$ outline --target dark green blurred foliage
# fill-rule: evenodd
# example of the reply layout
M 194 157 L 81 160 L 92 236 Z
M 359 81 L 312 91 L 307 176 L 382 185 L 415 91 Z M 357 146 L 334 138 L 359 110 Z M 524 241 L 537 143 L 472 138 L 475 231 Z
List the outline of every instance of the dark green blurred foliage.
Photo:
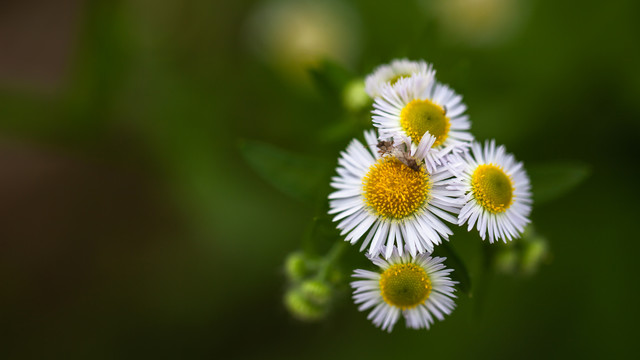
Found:
M 505 42 L 476 46 L 446 36 L 440 20 L 413 0 L 392 2 L 349 1 L 361 20 L 361 50 L 355 62 L 341 65 L 325 82 L 326 88 L 316 86 L 321 68 L 332 65 L 318 61 L 307 80 L 296 81 L 284 75 L 246 48 L 246 20 L 261 1 L 111 1 L 67 0 L 58 2 L 12 0 L 0 2 L 0 279 L 1 358 L 311 358 L 376 358 L 428 356 L 442 358 L 631 358 L 638 320 L 636 280 L 639 245 L 634 222 L 638 216 L 636 141 L 639 134 L 640 60 L 640 7 L 635 1 L 588 2 L 528 1 L 526 16 Z M 402 56 L 434 62 L 438 78 L 463 95 L 478 140 L 494 138 L 530 168 L 536 196 L 532 219 L 552 255 L 531 277 L 492 272 L 491 251 L 502 249 L 481 242 L 475 233 L 458 228 L 449 245 L 466 266 L 472 297 L 460 288 L 458 306 L 451 316 L 428 331 L 412 331 L 399 324 L 391 335 L 377 330 L 351 302 L 347 288 L 323 322 L 311 325 L 291 318 L 281 299 L 288 288 L 284 259 L 301 247 L 320 257 L 332 248 L 329 241 L 307 250 L 311 219 L 323 210 L 308 185 L 287 191 L 304 193 L 315 201 L 293 199 L 278 191 L 244 160 L 243 153 L 264 145 L 274 154 L 301 154 L 293 164 L 304 164 L 310 182 L 327 188 L 338 154 L 353 136 L 369 126 L 367 106 L 351 108 L 334 82 L 344 68 L 351 79 L 361 78 L 378 65 Z M 356 246 L 346 245 L 341 263 L 363 268 L 368 264 Z M 586 181 L 561 194 L 536 192 L 554 181 L 570 188 L 591 172 Z
M 549 244 L 545 237 L 537 233 L 532 225 L 529 225 L 520 238 L 515 240 L 511 243 L 497 246 L 492 250 L 491 259 L 496 271 L 508 274 L 524 276 L 532 276 L 538 271 L 540 267 L 550 262 L 552 257 L 549 248 Z

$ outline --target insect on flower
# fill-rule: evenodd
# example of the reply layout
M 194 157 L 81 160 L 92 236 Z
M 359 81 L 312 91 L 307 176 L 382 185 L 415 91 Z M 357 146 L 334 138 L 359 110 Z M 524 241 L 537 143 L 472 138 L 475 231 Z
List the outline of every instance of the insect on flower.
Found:
M 392 139 L 388 140 L 382 140 L 377 143 L 378 153 L 382 156 L 389 154 L 389 155 L 393 156 L 410 168 L 415 171 L 421 171 L 422 168 L 416 158 L 411 155 L 409 151 L 406 150 L 406 146 L 402 144 L 395 146 L 393 140 Z

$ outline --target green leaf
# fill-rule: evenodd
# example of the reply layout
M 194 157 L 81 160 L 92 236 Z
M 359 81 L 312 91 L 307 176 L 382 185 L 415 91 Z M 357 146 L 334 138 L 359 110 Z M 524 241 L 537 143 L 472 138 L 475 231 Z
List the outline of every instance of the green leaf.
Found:
M 322 129 L 318 131 L 318 137 L 321 142 L 328 143 L 335 143 L 339 141 L 346 143 L 354 137 L 362 134 L 359 124 L 352 118 L 346 118 L 346 117 L 340 121 L 328 124 Z
M 446 257 L 445 265 L 449 268 L 454 269 L 451 275 L 454 280 L 459 282 L 457 288 L 462 292 L 471 297 L 471 280 L 466 267 L 461 259 L 453 249 L 449 243 L 445 241 L 441 244 L 435 247 L 433 254 L 435 256 Z
M 347 84 L 354 76 L 345 68 L 335 62 L 328 60 L 324 60 L 309 70 L 311 77 L 321 92 L 331 96 L 339 98 L 342 94 L 343 90 Z
M 243 140 L 240 144 L 240 151 L 247 162 L 262 178 L 281 191 L 286 194 L 303 201 L 315 200 L 322 189 L 328 186 L 328 176 L 331 166 L 325 161 L 294 153 L 278 148 L 272 145 L 255 141 Z
M 527 171 L 531 179 L 534 204 L 540 204 L 548 202 L 556 199 L 569 192 L 585 180 L 590 174 L 591 168 L 588 164 L 577 162 L 554 162 L 552 163 L 536 164 L 527 166 Z

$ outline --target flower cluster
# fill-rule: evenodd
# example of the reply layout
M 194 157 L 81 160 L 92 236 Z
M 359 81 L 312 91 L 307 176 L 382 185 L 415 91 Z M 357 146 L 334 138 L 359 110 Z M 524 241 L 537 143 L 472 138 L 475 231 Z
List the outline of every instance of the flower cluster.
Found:
M 355 270 L 353 277 L 360 279 L 351 283 L 354 290 L 354 299 L 360 310 L 372 309 L 368 317 L 377 326 L 390 332 L 402 313 L 409 328 L 429 328 L 435 318 L 441 320 L 455 308 L 454 281 L 448 276 L 452 271 L 444 266 L 445 258 L 431 257 L 432 250 L 453 234 L 449 224 L 467 227 L 470 232 L 475 226 L 483 240 L 488 237 L 490 243 L 519 238 L 528 222 L 532 204 L 529 179 L 521 163 L 492 140 L 482 144 L 475 142 L 470 130 L 471 125 L 461 96 L 448 86 L 437 82 L 432 64 L 402 59 L 380 66 L 365 79 L 365 90 L 374 100 L 372 122 L 377 131 L 369 130 L 364 133 L 364 144 L 354 139 L 340 155 L 336 172 L 330 185 L 336 190 L 329 195 L 330 209 L 339 230 L 351 244 L 360 243 L 360 251 L 368 249 L 367 255 L 380 271 Z

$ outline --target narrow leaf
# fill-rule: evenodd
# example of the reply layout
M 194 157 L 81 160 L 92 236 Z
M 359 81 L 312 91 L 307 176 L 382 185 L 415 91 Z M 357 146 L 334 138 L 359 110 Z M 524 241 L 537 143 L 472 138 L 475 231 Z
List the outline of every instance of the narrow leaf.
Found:
M 555 162 L 553 163 L 536 164 L 527 166 L 527 171 L 531 179 L 534 202 L 536 205 L 552 201 L 571 191 L 588 177 L 591 171 L 589 164 L 577 162 Z
M 324 60 L 314 67 L 308 70 L 317 87 L 324 93 L 332 96 L 339 97 L 349 80 L 353 77 L 350 72 L 340 65 L 330 60 Z
M 328 182 L 328 174 L 331 168 L 327 162 L 300 154 L 290 152 L 265 143 L 246 140 L 240 143 L 241 153 L 249 165 L 265 180 L 284 193 L 300 200 L 306 201 L 315 199 Z
M 454 280 L 459 282 L 457 288 L 462 292 L 471 297 L 471 280 L 466 267 L 461 259 L 453 249 L 449 243 L 445 241 L 441 244 L 435 247 L 433 254 L 435 256 L 446 257 L 445 265 L 449 268 L 454 269 L 451 275 Z

